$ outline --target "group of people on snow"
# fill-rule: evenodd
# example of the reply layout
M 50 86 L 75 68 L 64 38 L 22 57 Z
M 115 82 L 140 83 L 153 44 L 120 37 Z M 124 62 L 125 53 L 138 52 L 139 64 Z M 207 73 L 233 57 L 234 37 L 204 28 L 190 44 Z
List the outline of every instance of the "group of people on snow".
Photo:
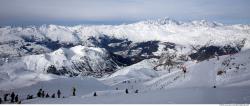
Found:
M 4 103 L 2 102 L 6 102 L 10 101 L 10 103 L 16 103 L 20 104 L 21 102 L 19 99 L 19 97 L 17 93 L 16 95 L 13 91 L 12 93 L 8 94 L 10 93 L 4 94 L 3 101 L 1 97 L 0 98 L 0 104 Z
M 55 98 L 55 93 L 53 93 L 50 97 L 49 93 L 46 93 L 46 95 L 45 95 L 45 91 L 41 89 L 39 89 L 39 91 L 37 93 L 37 97 L 43 98 L 47 98 L 52 97 L 50 98 Z M 61 91 L 59 90 L 57 90 L 57 97 L 60 98 L 61 96 Z M 33 95 L 29 95 L 28 94 L 27 99 L 32 99 L 33 97 Z
M 8 101 L 10 101 L 10 103 L 15 103 L 21 104 L 21 99 L 20 101 L 17 93 L 16 95 L 13 91 L 10 95 L 9 93 L 4 94 L 3 100 L 0 96 L 0 104 L 5 103 L 9 103 Z M 57 98 L 61 98 L 61 93 L 60 89 L 58 89 L 56 94 L 54 92 L 52 95 L 49 95 L 48 91 L 47 94 L 43 89 L 39 89 L 36 95 L 36 97 L 41 98 L 51 98 L 49 97 L 54 98 L 56 98 L 56 95 L 57 93 Z M 77 88 L 73 87 L 72 92 L 72 96 L 76 96 L 76 89 Z M 28 94 L 26 99 L 28 100 L 29 99 L 34 99 L 34 96 L 29 94 Z M 10 100 L 9 98 L 10 96 Z

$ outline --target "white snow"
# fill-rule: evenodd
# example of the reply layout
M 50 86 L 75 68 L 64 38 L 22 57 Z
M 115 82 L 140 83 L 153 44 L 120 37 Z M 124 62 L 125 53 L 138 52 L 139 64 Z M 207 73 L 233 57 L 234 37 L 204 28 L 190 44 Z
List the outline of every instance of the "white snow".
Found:
M 118 103 L 220 103 L 249 103 L 250 96 L 249 87 L 249 62 L 250 58 L 249 56 L 250 50 L 231 55 L 220 56 L 218 60 L 215 58 L 203 61 L 198 63 L 190 61 L 186 62 L 184 66 L 187 66 L 187 72 L 185 76 L 181 70 L 174 68 L 169 74 L 167 70 L 158 71 L 154 71 L 153 67 L 156 63 L 156 59 L 145 60 L 128 67 L 122 68 L 112 75 L 107 77 L 96 80 L 95 78 L 60 78 L 50 79 L 46 81 L 38 82 L 29 86 L 2 92 L 7 92 L 16 91 L 24 99 L 27 94 L 35 94 L 39 88 L 43 88 L 47 92 L 51 94 L 56 92 L 57 88 L 63 92 L 62 95 L 66 98 L 37 98 L 29 100 L 23 100 L 22 103 L 43 103 L 67 103 Z M 221 75 L 217 75 L 217 71 L 222 68 L 223 68 L 228 72 Z M 73 86 L 77 88 L 77 96 L 75 97 L 71 96 Z M 222 63 L 230 58 L 231 60 L 230 65 L 225 67 Z M 230 69 L 228 68 L 238 64 L 243 64 L 239 69 L 236 68 Z M 126 88 L 129 90 L 129 94 L 124 93 Z M 134 93 L 136 89 L 140 90 L 138 94 Z M 93 97 L 94 92 L 97 92 L 97 97 Z M 218 88 L 212 88 L 215 84 Z M 154 77 L 149 78 L 152 74 Z M 114 89 L 118 87 L 118 91 Z
M 94 63 L 96 63 L 105 64 L 103 63 L 107 60 L 104 60 L 107 55 L 105 50 L 100 48 L 88 47 L 80 46 L 80 45 L 68 49 L 64 48 L 61 48 L 51 53 L 44 54 L 38 55 L 31 55 L 23 57 L 22 61 L 26 64 L 28 70 L 35 70 L 39 72 L 41 72 L 46 71 L 46 70 L 50 65 L 54 65 L 59 68 L 63 66 L 69 66 L 75 61 L 79 62 L 83 62 L 86 61 L 82 58 L 87 57 L 89 57 L 90 61 L 90 63 L 93 62 L 91 65 L 99 65 Z M 96 66 L 92 68 L 100 68 Z
M 238 104 L 248 104 L 249 102 L 250 96 L 249 88 L 221 88 L 215 89 L 211 88 L 197 89 L 191 88 L 188 88 L 184 89 L 178 89 L 162 90 L 136 94 L 125 94 L 125 93 L 118 95 L 101 96 L 93 97 L 93 96 L 86 98 L 75 97 L 60 99 L 35 99 L 22 102 L 25 103 L 31 103 L 42 104 L 46 103 L 51 104 L 78 104 L 82 103 L 91 104 L 122 104 L 126 103 L 131 104 L 233 104 L 231 103 Z
M 153 68 L 159 63 L 159 59 L 147 59 L 127 67 L 121 67 L 113 74 L 99 79 L 90 77 L 77 77 L 73 78 L 69 77 L 61 77 L 45 73 L 47 68 L 53 63 L 56 67 L 69 66 L 75 61 L 82 62 L 89 62 L 93 67 L 101 70 L 105 65 L 107 55 L 107 51 L 101 48 L 80 46 L 76 46 L 68 49 L 62 48 L 52 52 L 38 55 L 32 55 L 21 57 L 21 61 L 11 62 L 0 67 L 0 95 L 2 96 L 4 93 L 14 91 L 20 95 L 22 102 L 27 104 L 34 103 L 250 103 L 250 56 L 250 25 L 225 25 L 215 22 L 202 21 L 180 22 L 168 19 L 153 21 L 155 20 L 144 21 L 132 24 L 122 25 L 101 25 L 97 26 L 93 25 L 90 26 L 82 25 L 70 27 L 53 25 L 37 27 L 17 27 L 13 28 L 9 27 L 0 28 L 0 39 L 1 43 L 12 41 L 21 41 L 25 37 L 33 36 L 37 40 L 42 40 L 47 38 L 64 43 L 81 43 L 85 41 L 90 37 L 96 37 L 106 35 L 118 38 L 128 39 L 135 42 L 139 42 L 153 40 L 159 40 L 163 42 L 174 42 L 179 47 L 177 55 L 185 54 L 191 52 L 190 45 L 221 45 L 223 46 L 227 44 L 235 45 L 245 39 L 245 44 L 241 52 L 231 55 L 220 56 L 218 60 L 215 58 L 199 62 L 189 60 L 183 64 L 187 67 L 187 73 L 184 74 L 181 69 L 175 67 L 170 70 L 162 69 L 157 71 Z M 24 100 L 29 93 L 35 95 L 40 88 L 51 94 L 60 89 L 64 98 L 37 98 L 29 100 Z M 14 49 L 7 45 L 1 45 L 1 53 L 18 54 Z M 71 96 L 72 87 L 77 87 L 77 97 Z M 159 55 L 162 53 L 164 46 L 161 44 L 159 50 L 153 53 Z M 129 94 L 125 94 L 125 89 L 129 89 Z M 94 91 L 99 96 L 93 97 Z M 218 71 L 224 71 L 218 76 Z M 140 90 L 138 94 L 134 93 L 136 90 Z M 118 44 L 111 44 L 108 46 L 115 46 Z M 87 57 L 88 61 L 82 59 Z M 218 88 L 213 88 L 214 85 Z M 71 71 L 75 71 L 73 68 Z
M 238 42 L 246 38 L 246 43 L 244 49 L 250 49 L 250 42 L 249 38 L 250 32 L 249 33 L 250 25 L 223 25 L 219 23 L 215 22 L 210 22 L 203 20 L 199 21 L 185 22 L 179 22 L 174 20 L 168 19 L 164 19 L 160 20 L 155 20 L 143 21 L 131 24 L 121 25 L 89 25 L 91 26 L 83 25 L 74 26 L 72 27 L 67 26 L 47 25 L 49 26 L 44 25 L 39 27 L 34 27 L 32 26 L 23 28 L 17 27 L 12 28 L 10 27 L 6 27 L 0 28 L 0 41 L 9 41 L 21 39 L 20 37 L 28 37 L 32 36 L 39 40 L 49 38 L 53 40 L 53 41 L 57 41 L 67 43 L 78 43 L 86 41 L 90 37 L 96 37 L 106 35 L 113 37 L 120 38 L 124 38 L 135 42 L 139 42 L 153 40 L 157 40 L 165 42 L 173 42 L 177 44 L 186 45 L 201 45 L 205 44 L 222 45 Z

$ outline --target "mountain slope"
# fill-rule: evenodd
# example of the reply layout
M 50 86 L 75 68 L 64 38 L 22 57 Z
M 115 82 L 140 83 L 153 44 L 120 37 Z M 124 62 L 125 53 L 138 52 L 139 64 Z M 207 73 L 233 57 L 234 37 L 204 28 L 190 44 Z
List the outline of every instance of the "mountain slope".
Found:
M 6 81 L 11 83 L 11 87 L 19 78 L 29 82 L 37 78 L 37 81 L 43 81 L 51 78 L 50 74 L 69 77 L 78 76 L 87 76 L 102 77 L 117 76 L 122 73 L 123 78 L 117 78 L 120 81 L 135 77 L 137 74 L 144 75 L 141 79 L 145 78 L 152 81 L 145 82 L 145 86 L 162 85 L 155 88 L 163 88 L 171 84 L 176 81 L 180 81 L 187 80 L 188 76 L 185 79 L 179 66 L 187 64 L 188 69 L 190 65 L 194 65 L 192 70 L 202 70 L 206 65 L 217 68 L 223 66 L 215 66 L 211 63 L 202 63 L 216 56 L 230 55 L 250 50 L 250 25 L 225 25 L 215 22 L 209 22 L 204 20 L 198 21 L 184 22 L 168 19 L 160 19 L 158 20 L 153 20 L 141 21 L 133 24 L 113 25 L 89 25 L 67 26 L 50 25 L 18 27 L 10 27 L 8 26 L 0 28 L 0 81 L 2 85 Z M 166 63 L 166 61 L 170 52 L 174 61 L 173 67 Z M 156 62 L 151 64 L 143 60 L 153 60 L 154 58 Z M 222 80 L 227 78 L 221 77 L 215 77 Z M 27 75 L 26 78 L 21 78 L 21 75 Z M 201 64 L 195 64 L 194 60 L 200 63 Z M 171 68 L 171 73 L 166 71 Z M 244 79 L 238 79 L 239 82 Z M 197 75 L 201 74 L 198 71 Z M 48 74 L 48 77 L 43 77 Z M 206 85 L 212 85 L 210 83 Z M 230 70 L 227 74 L 231 72 Z

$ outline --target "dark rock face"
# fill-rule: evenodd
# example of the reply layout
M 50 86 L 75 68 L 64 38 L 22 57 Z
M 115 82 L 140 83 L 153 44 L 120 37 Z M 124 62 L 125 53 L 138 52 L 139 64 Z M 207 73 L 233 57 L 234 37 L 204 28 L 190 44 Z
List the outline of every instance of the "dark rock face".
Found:
M 158 48 L 159 41 L 155 41 L 137 42 L 135 43 L 126 39 L 121 39 L 113 38 L 109 36 L 104 35 L 104 36 L 97 38 L 91 37 L 93 38 L 89 38 L 89 41 L 97 47 L 105 48 L 108 52 L 109 51 L 112 56 L 112 57 L 118 64 L 126 66 L 129 65 L 139 62 L 145 59 L 153 58 L 157 57 L 153 55 L 153 52 L 155 52 L 159 49 Z
M 47 72 L 48 73 L 54 74 L 57 75 L 65 75 L 70 73 L 65 69 L 67 68 L 64 67 L 60 68 L 62 69 L 58 69 L 53 65 L 52 65 L 48 67 Z
M 228 45 L 222 47 L 218 46 L 210 46 L 202 47 L 195 53 L 193 53 L 188 56 L 192 57 L 190 58 L 196 60 L 201 61 L 211 58 L 216 55 L 220 56 L 223 55 L 233 54 L 237 53 L 241 50 L 241 46 L 237 46 L 235 47 Z
M 27 38 L 29 37 L 22 37 L 24 41 L 24 42 L 38 44 L 36 45 L 41 45 L 48 48 L 48 49 L 52 50 L 56 50 L 62 47 L 67 48 L 73 47 L 74 46 L 78 44 L 68 43 L 61 43 L 58 41 L 53 41 L 50 39 L 48 39 L 40 40 L 36 38 L 31 36 L 32 37 Z M 31 46 L 28 44 L 26 45 L 24 46 Z

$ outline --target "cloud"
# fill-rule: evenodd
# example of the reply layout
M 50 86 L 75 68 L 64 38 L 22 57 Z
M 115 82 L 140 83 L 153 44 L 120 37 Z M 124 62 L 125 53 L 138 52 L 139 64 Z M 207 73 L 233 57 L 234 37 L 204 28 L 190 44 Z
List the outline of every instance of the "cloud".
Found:
M 236 22 L 242 20 L 247 20 L 247 22 L 250 22 L 250 14 L 247 14 L 250 9 L 249 5 L 250 1 L 248 0 L 0 0 L 0 24 L 8 24 L 23 23 L 28 22 L 36 24 L 37 23 L 44 23 L 66 21 L 70 22 L 73 21 L 103 21 L 103 22 L 107 21 L 111 22 L 112 20 L 117 21 L 132 21 L 152 18 L 169 17 L 184 20 L 203 19 L 224 21 L 225 20 L 231 20 L 231 22 Z

